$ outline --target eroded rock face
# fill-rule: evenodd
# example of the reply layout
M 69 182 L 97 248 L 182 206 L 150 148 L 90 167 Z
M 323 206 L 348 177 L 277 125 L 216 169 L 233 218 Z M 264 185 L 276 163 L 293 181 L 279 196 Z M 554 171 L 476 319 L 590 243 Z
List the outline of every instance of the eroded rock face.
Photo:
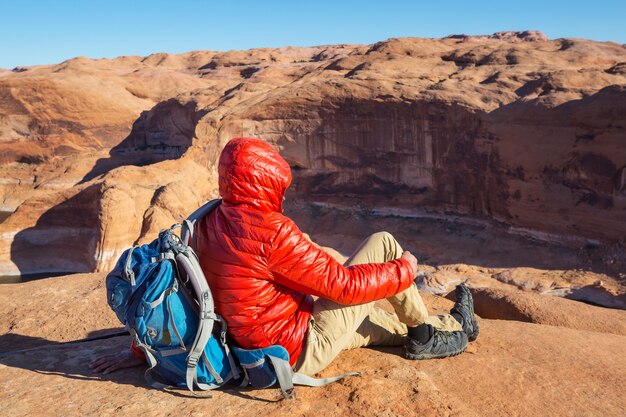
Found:
M 12 233 L 6 231 L 0 243 L 0 275 L 19 275 L 100 271 L 110 270 L 119 256 L 129 245 L 149 242 L 155 238 L 160 230 L 181 221 L 189 214 L 190 208 L 200 206 L 208 194 L 214 194 L 217 185 L 204 168 L 192 161 L 170 160 L 146 167 L 127 166 L 110 171 L 104 176 L 39 199 L 28 199 L 0 226 L 5 230 L 17 230 Z
M 609 65 L 611 61 L 586 56 L 594 45 L 576 43 L 564 50 L 552 50 L 552 61 L 538 45 L 556 47 L 555 42 L 529 43 L 535 47 L 510 47 L 505 57 L 500 59 L 503 50 L 492 43 L 460 47 L 452 51 L 416 57 L 422 45 L 416 41 L 411 51 L 404 38 L 371 49 L 350 72 L 336 65 L 343 77 L 320 74 L 324 81 L 307 78 L 264 102 L 262 111 L 249 108 L 244 122 L 227 122 L 228 134 L 259 134 L 281 147 L 286 158 L 296 167 L 302 196 L 336 201 L 352 196 L 374 205 L 383 198 L 392 200 L 394 204 L 484 214 L 513 225 L 558 234 L 617 239 L 624 235 L 626 201 L 622 179 L 626 156 L 623 150 L 623 129 L 626 113 L 624 80 L 610 77 L 597 64 Z M 573 69 L 574 55 L 589 65 L 586 70 Z M 527 72 L 528 65 L 541 65 L 544 71 Z M 623 48 L 614 47 L 610 54 L 623 54 Z M 428 76 L 422 73 L 420 64 L 432 70 Z M 305 123 L 292 123 L 297 118 L 305 119 Z M 242 129 L 232 128 L 236 124 L 250 127 Z M 582 80 L 588 76 L 594 79 L 587 84 Z M 447 68 L 445 63 L 453 63 L 455 68 Z M 303 106 L 307 101 L 318 107 Z
M 538 323 L 554 326 L 565 327 L 596 332 L 603 332 L 622 335 L 626 335 L 626 311 L 611 309 L 605 309 L 570 300 L 509 289 L 477 288 L 472 291 L 474 296 L 476 313 L 482 317 L 487 318 Z
M 10 256 L 37 247 L 58 255 L 70 232 L 53 233 L 59 206 L 66 200 L 85 201 L 79 214 L 87 224 L 79 228 L 89 253 L 63 272 L 105 269 L 123 247 L 148 238 L 149 232 L 191 212 L 202 200 L 215 196 L 215 162 L 223 145 L 234 136 L 257 136 L 277 146 L 294 170 L 293 198 L 333 203 L 469 214 L 495 219 L 522 231 L 539 231 L 557 240 L 567 236 L 618 241 L 626 234 L 626 148 L 623 143 L 626 121 L 626 50 L 621 45 L 574 39 L 547 40 L 542 34 L 529 31 L 477 37 L 467 36 L 438 39 L 398 38 L 372 44 L 218 52 L 205 51 L 97 60 L 77 58 L 59 64 L 0 73 L 0 208 L 16 213 L 0 225 L 1 274 L 30 273 L 48 268 L 61 269 L 40 257 Z M 177 213 L 172 217 L 157 195 L 163 188 L 176 195 Z M 77 213 L 72 202 L 65 205 L 68 219 Z

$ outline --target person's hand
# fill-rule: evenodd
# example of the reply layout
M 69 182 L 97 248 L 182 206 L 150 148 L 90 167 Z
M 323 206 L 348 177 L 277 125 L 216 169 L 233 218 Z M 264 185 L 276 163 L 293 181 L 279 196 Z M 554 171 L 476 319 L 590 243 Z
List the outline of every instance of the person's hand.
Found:
M 95 373 L 100 373 L 107 374 L 120 369 L 137 366 L 143 364 L 145 361 L 137 357 L 127 348 L 117 353 L 102 355 L 93 360 L 90 364 L 91 370 Z
M 412 268 L 413 273 L 412 271 L 413 276 L 416 276 L 418 269 L 417 264 L 418 266 L 418 263 L 417 258 L 408 251 L 404 251 L 401 257 L 403 259 L 408 260 Z

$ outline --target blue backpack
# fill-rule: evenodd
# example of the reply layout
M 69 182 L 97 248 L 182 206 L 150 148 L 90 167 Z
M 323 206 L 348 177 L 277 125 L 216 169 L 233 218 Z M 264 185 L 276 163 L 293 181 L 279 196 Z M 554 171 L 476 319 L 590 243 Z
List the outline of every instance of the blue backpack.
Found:
M 106 279 L 107 296 L 109 305 L 132 335 L 134 342 L 145 354 L 149 367 L 145 374 L 147 382 L 154 388 L 175 387 L 185 387 L 193 392 L 195 386 L 202 390 L 219 388 L 230 382 L 243 386 L 251 385 L 255 388 L 267 388 L 278 382 L 284 398 L 291 398 L 295 395 L 294 384 L 320 386 L 357 373 L 351 373 L 332 378 L 314 379 L 302 374 L 294 374 L 289 363 L 289 354 L 283 346 L 277 346 L 248 350 L 229 345 L 227 338 L 227 326 L 225 320 L 215 313 L 213 298 L 195 252 L 188 244 L 193 235 L 195 223 L 220 204 L 222 200 L 212 200 L 197 210 L 181 224 L 160 232 L 158 238 L 149 244 L 132 247 L 124 252 Z M 182 229 L 180 238 L 175 232 L 178 227 Z

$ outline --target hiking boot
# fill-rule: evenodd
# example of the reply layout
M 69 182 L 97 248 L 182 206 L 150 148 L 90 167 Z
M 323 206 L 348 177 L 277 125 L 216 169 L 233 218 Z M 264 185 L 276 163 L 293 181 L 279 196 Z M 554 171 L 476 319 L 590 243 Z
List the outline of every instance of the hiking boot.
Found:
M 468 287 L 462 284 L 455 288 L 456 301 L 454 306 L 450 312 L 460 323 L 462 326 L 463 330 L 467 335 L 470 342 L 476 340 L 479 334 L 479 327 L 474 312 L 474 304 L 472 295 Z M 458 320 L 459 316 L 462 320 Z
M 409 331 L 409 335 L 405 344 L 405 358 L 413 360 L 419 360 L 450 357 L 458 355 L 466 349 L 468 342 L 467 336 L 464 332 L 460 331 L 447 332 L 436 329 L 430 325 L 426 324 L 420 326 L 428 326 L 431 336 L 426 342 L 422 343 L 416 338 L 411 337 L 411 331 Z

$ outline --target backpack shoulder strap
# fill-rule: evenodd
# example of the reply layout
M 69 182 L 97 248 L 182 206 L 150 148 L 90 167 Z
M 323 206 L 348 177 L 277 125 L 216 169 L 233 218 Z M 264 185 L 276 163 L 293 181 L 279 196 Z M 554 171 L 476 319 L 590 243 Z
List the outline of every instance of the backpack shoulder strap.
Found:
M 191 284 L 195 298 L 198 302 L 198 331 L 187 357 L 187 365 L 185 381 L 189 390 L 193 391 L 194 383 L 201 389 L 212 389 L 220 386 L 231 378 L 239 378 L 239 373 L 225 341 L 226 334 L 225 322 L 215 314 L 214 303 L 212 295 L 194 252 L 189 246 L 185 249 L 176 255 L 176 263 L 183 269 Z M 204 353 L 204 349 L 212 335 L 215 321 L 222 321 L 222 333 L 220 340 L 224 347 L 231 369 L 229 376 L 224 379 L 217 373 Z M 207 385 L 198 383 L 196 375 L 196 368 L 199 360 L 203 360 L 208 370 L 215 378 L 217 384 Z
M 214 199 L 204 204 L 196 210 L 185 220 L 182 223 L 181 239 L 183 244 L 187 246 L 193 237 L 195 224 L 201 219 L 221 204 L 222 200 L 220 199 Z
M 193 391 L 194 381 L 196 374 L 196 367 L 201 357 L 205 347 L 211 336 L 214 322 L 217 318 L 214 311 L 214 306 L 212 296 L 202 272 L 196 262 L 184 252 L 177 254 L 176 259 L 177 263 L 185 272 L 192 285 L 195 297 L 199 304 L 199 316 L 198 331 L 187 357 L 186 384 L 189 390 Z M 218 383 L 223 382 L 218 380 Z

